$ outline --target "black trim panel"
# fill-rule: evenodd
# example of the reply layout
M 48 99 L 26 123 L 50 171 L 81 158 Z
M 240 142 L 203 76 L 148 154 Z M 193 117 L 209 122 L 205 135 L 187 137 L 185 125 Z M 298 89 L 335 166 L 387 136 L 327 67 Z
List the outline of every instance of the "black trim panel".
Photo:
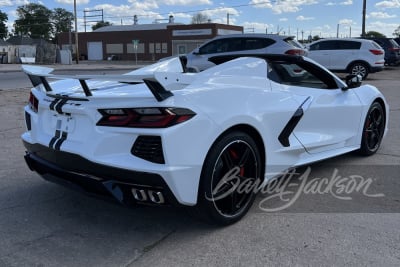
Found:
M 173 93 L 165 89 L 158 81 L 149 79 L 144 79 L 143 81 L 150 90 L 158 102 L 160 102 L 174 95 L 173 94 Z
M 22 141 L 27 150 L 25 158 L 27 164 L 32 171 L 35 171 L 45 179 L 75 189 L 92 194 L 109 197 L 114 197 L 110 192 L 108 188 L 110 183 L 121 188 L 124 194 L 124 199 L 123 204 L 134 204 L 137 202 L 132 198 L 131 187 L 144 188 L 149 187 L 156 188 L 163 192 L 165 198 L 167 203 L 175 205 L 179 205 L 179 203 L 168 186 L 160 175 L 153 173 L 140 172 L 136 171 L 117 168 L 92 162 L 78 155 L 53 149 L 39 144 L 32 144 Z
M 31 126 L 31 115 L 29 113 L 25 111 L 25 120 L 26 126 L 28 131 L 31 131 L 32 127 Z
M 289 137 L 301 119 L 304 114 L 303 106 L 308 100 L 309 102 L 310 97 L 308 97 L 298 108 L 292 116 L 281 132 L 278 137 L 279 142 L 285 147 L 289 147 L 290 146 Z

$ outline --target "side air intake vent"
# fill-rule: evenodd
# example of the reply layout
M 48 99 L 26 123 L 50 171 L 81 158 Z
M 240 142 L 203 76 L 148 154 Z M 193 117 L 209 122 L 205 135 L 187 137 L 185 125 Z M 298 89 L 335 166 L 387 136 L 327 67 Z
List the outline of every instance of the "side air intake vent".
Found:
M 139 136 L 136 140 L 131 150 L 131 153 L 135 156 L 146 160 L 154 163 L 163 164 L 165 163 L 162 146 L 161 137 L 159 136 Z

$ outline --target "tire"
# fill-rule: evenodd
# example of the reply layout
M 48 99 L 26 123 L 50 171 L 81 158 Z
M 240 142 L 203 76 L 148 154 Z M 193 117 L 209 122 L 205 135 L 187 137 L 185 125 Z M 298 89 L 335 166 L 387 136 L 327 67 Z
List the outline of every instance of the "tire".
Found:
M 248 211 L 252 205 L 256 196 L 256 191 L 253 187 L 262 181 L 261 176 L 262 165 L 259 151 L 255 142 L 250 136 L 242 132 L 236 131 L 227 134 L 216 141 L 209 151 L 203 166 L 199 187 L 198 202 L 192 211 L 193 214 L 210 223 L 221 225 L 228 225 L 236 222 L 242 218 Z M 239 184 L 244 185 L 254 185 L 248 190 L 240 190 Z M 236 176 L 233 180 L 227 178 Z
M 361 155 L 369 156 L 376 153 L 380 146 L 383 136 L 385 128 L 386 118 L 384 110 L 381 104 L 377 102 L 374 102 L 369 109 L 364 123 L 362 135 L 361 146 L 359 151 Z
M 356 62 L 351 65 L 349 73 L 351 74 L 360 75 L 361 75 L 363 80 L 364 80 L 368 77 L 369 71 L 369 69 L 367 65 L 363 63 L 359 62 Z

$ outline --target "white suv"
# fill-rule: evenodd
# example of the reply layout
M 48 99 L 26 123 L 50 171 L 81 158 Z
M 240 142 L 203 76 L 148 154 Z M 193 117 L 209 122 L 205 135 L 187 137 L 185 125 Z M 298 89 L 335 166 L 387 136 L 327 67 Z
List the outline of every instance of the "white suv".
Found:
M 281 54 L 306 55 L 307 51 L 300 43 L 295 40 L 293 36 L 286 36 L 271 34 L 234 34 L 228 35 L 219 36 L 205 43 L 188 54 L 187 55 L 187 67 L 196 69 L 200 71 L 204 70 L 215 65 L 211 62 L 208 59 L 215 56 L 241 54 Z
M 345 39 L 334 38 L 330 39 L 324 39 L 316 41 L 309 45 L 308 57 L 319 63 L 329 69 L 335 72 L 348 72 L 346 73 L 361 75 L 364 80 L 367 77 L 369 73 L 377 72 L 383 70 L 385 61 L 384 58 L 384 51 L 378 44 L 371 40 L 356 39 L 348 38 Z

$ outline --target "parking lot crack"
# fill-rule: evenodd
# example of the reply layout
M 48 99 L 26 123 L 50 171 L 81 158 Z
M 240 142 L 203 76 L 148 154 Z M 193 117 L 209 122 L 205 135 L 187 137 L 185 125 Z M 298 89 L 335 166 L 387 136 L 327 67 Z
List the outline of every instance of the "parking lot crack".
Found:
M 3 258 L 10 257 L 24 249 L 32 246 L 36 244 L 35 243 L 48 239 L 54 236 L 55 234 L 54 232 L 47 235 L 36 238 L 37 239 L 29 240 L 25 241 L 20 244 L 17 249 L 4 255 L 0 255 L 0 258 Z
M 157 246 L 167 239 L 169 236 L 176 232 L 176 230 L 174 229 L 161 237 L 161 238 L 150 244 L 146 246 L 142 249 L 142 251 L 139 256 L 135 258 L 130 262 L 125 266 L 127 267 L 133 266 L 133 264 L 147 253 L 154 249 Z
M 377 152 L 376 154 L 382 155 L 385 156 L 389 156 L 397 158 L 400 158 L 400 155 L 398 155 L 387 153 L 383 153 Z

